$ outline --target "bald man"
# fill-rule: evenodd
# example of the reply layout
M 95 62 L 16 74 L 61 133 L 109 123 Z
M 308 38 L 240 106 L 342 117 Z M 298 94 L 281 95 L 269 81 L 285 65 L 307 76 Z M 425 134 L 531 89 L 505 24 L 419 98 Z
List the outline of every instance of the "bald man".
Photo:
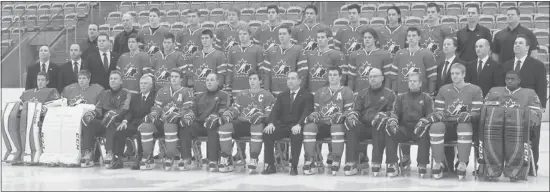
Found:
M 54 63 L 50 62 L 50 57 L 51 55 L 49 46 L 44 45 L 39 47 L 39 61 L 36 63 L 28 66 L 26 72 L 27 72 L 26 79 L 25 90 L 37 88 L 37 80 L 36 80 L 38 72 L 46 72 L 49 77 L 49 81 L 46 88 L 54 88 L 61 92 L 61 88 L 58 83 L 59 77 L 59 65 Z
M 113 48 L 113 52 L 118 53 L 116 54 L 122 55 L 122 54 L 130 51 L 128 47 L 128 39 L 130 35 L 134 34 L 138 35 L 138 30 L 137 30 L 133 28 L 133 24 L 135 21 L 133 16 L 127 13 L 125 13 L 122 18 L 122 22 L 124 29 L 125 30 L 121 32 L 116 35 L 114 41 Z
M 490 58 L 491 50 L 490 44 L 487 39 L 481 38 L 476 42 L 475 46 L 475 50 L 478 58 L 470 62 L 467 66 L 465 81 L 473 84 L 479 86 L 482 90 L 484 97 L 491 88 L 497 86 L 498 78 L 497 71 L 498 73 L 498 63 Z
M 76 44 L 72 44 L 69 51 L 70 59 L 68 62 L 64 63 L 60 66 L 59 83 L 60 89 L 62 90 L 67 86 L 71 84 L 76 83 L 78 78 L 77 77 L 78 72 L 82 69 L 87 69 L 85 62 L 81 59 L 82 51 L 80 48 L 80 45 Z
M 98 28 L 98 24 L 92 23 L 88 25 L 88 38 L 87 38 L 79 43 L 82 53 L 81 58 L 82 58 L 86 59 L 88 54 L 97 50 L 97 42 L 99 34 Z

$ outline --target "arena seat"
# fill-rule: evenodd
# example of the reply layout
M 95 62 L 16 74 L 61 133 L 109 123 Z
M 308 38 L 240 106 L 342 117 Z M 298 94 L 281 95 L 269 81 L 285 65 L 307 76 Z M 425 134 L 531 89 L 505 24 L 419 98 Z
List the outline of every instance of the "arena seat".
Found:
M 141 11 L 140 13 L 139 11 L 138 17 L 137 19 L 138 23 L 142 24 L 142 25 L 148 22 L 148 18 L 149 12 L 147 11 Z
M 42 3 L 44 4 L 40 4 L 36 12 L 37 15 L 41 15 L 50 14 L 50 12 L 51 4 L 47 3 Z
M 176 5 L 177 9 L 189 9 L 189 3 L 187 2 L 182 2 L 178 1 L 177 3 L 176 1 Z
M 159 9 L 160 11 L 161 9 L 161 2 L 159 1 L 150 1 L 148 4 L 148 10 L 155 8 Z
M 180 20 L 187 22 L 189 9 L 185 9 L 181 10 L 180 16 Z
M 482 2 L 481 5 L 481 13 L 484 14 L 490 15 L 494 15 L 499 13 L 499 6 L 498 2 Z
M 22 39 L 24 32 L 25 34 L 25 28 L 13 27 L 15 28 L 11 28 L 10 34 L 10 38 L 11 40 L 15 40 L 19 41 L 20 36 Z
M 291 2 L 289 1 L 279 1 L 278 4 L 279 7 L 288 8 L 292 6 L 293 6 Z
M 411 7 L 409 3 L 397 3 L 396 6 L 399 7 L 399 8 L 401 12 L 401 16 L 403 17 L 410 16 L 410 11 Z
M 218 2 L 212 1 L 207 1 L 205 2 L 204 3 L 204 8 L 211 10 L 215 8 L 218 8 L 219 7 Z
M 505 14 L 507 13 L 507 9 L 511 7 L 517 7 L 517 3 L 515 2 L 509 1 L 505 1 L 507 2 L 500 2 L 500 12 L 501 14 Z
M 174 10 L 177 9 L 176 4 L 175 2 L 164 2 L 163 4 L 162 2 L 161 8 L 162 10 L 166 10 L 166 11 L 170 10 Z
M 519 9 L 521 14 L 528 14 L 535 13 L 536 9 L 535 10 L 536 5 L 535 2 L 531 1 L 519 1 L 518 6 Z
M 199 9 L 204 8 L 204 2 L 192 1 L 194 2 L 190 2 L 189 7 L 189 9 Z
M 38 18 L 37 24 L 39 28 L 39 29 L 43 29 L 48 25 L 50 20 L 51 20 L 51 15 L 47 14 L 43 14 L 45 15 L 40 15 Z
M 547 28 L 545 29 L 535 29 L 533 32 L 536 37 L 539 44 L 540 45 L 545 45 L 550 43 L 549 40 L 549 29 Z
M 458 18 L 458 26 L 459 28 L 463 28 L 467 26 L 468 21 L 468 17 L 465 15 L 459 15 Z
M 374 29 L 379 30 L 383 28 L 386 23 L 386 19 L 382 17 L 374 17 L 370 19 L 370 24 Z
M 549 14 L 550 12 L 550 6 L 548 1 L 540 1 L 538 2 L 537 3 L 537 13 Z
M 257 9 L 261 7 L 265 6 L 263 2 L 261 1 L 249 1 L 247 6 L 250 8 Z
M 146 27 L 149 27 L 150 25 L 150 23 L 145 23 L 141 25 L 141 27 L 142 29 Z
M 15 15 L 23 15 L 21 14 L 25 13 L 26 8 L 26 4 L 16 4 L 14 7 L 13 11 L 12 9 L 12 14 Z
M 139 13 L 139 12 L 144 11 L 149 11 L 148 7 L 148 3 L 145 1 L 138 1 L 134 6 L 134 10 Z
M 411 16 L 421 17 L 424 16 L 427 8 L 427 3 L 420 2 L 416 2 L 411 5 Z
M 303 19 L 302 18 L 302 8 L 296 6 L 292 6 L 288 8 L 286 14 L 286 19 L 289 20 L 295 21 Z
M 333 32 L 336 34 L 340 31 L 347 27 L 349 24 L 349 20 L 346 18 L 338 18 L 333 21 L 332 28 Z
M 534 15 L 534 26 L 535 28 L 546 29 L 550 28 L 550 18 L 549 14 L 541 14 L 539 13 Z
M 222 2 L 219 2 L 218 7 L 224 9 L 229 9 L 233 7 L 233 3 L 235 2 L 224 1 L 220 1 Z
M 392 6 L 392 4 L 384 3 L 380 3 L 379 5 L 378 3 L 377 12 L 377 17 L 386 17 L 387 15 L 387 9 Z
M 89 4 L 86 2 L 79 2 L 76 7 L 75 10 L 76 13 L 78 13 L 78 17 L 81 18 L 87 17 L 88 15 L 89 8 Z
M 25 26 L 28 32 L 29 31 L 33 31 L 37 30 L 38 26 L 38 17 L 35 15 L 27 15 L 26 18 Z
M 550 61 L 549 50 L 549 48 L 547 46 L 543 45 L 539 45 L 538 55 L 538 59 L 543 62 L 545 62 L 545 63 Z
M 296 25 L 296 22 L 292 20 L 283 20 L 282 19 L 281 24 L 288 25 L 292 26 L 292 27 Z
M 111 36 L 115 36 L 119 33 L 123 31 L 124 31 L 124 27 L 123 25 L 119 23 L 120 24 L 117 24 L 112 27 Z
M 138 23 L 133 23 L 133 25 L 132 25 L 134 29 L 138 31 L 141 30 L 141 25 Z
M 338 16 L 341 18 L 347 18 L 348 16 L 348 9 L 347 7 L 351 4 L 346 4 L 341 6 L 339 11 L 338 12 Z
M 464 2 L 463 5 L 463 14 L 466 14 L 466 9 L 469 7 L 479 7 L 481 11 L 481 13 L 479 14 L 486 14 L 484 13 L 483 13 L 482 6 L 483 5 L 479 2 Z
M 9 15 L 7 16 L 2 16 L 2 22 L 1 22 L 3 26 L 10 26 L 13 21 L 13 16 Z
M 125 14 L 129 14 L 133 16 L 135 18 L 137 18 L 138 15 L 136 11 L 128 11 L 126 12 L 125 13 Z
M 53 15 L 52 13 L 51 23 L 50 25 L 51 29 L 56 31 L 61 30 L 64 28 L 64 14 L 60 13 Z
M 405 19 L 405 25 L 409 26 L 410 27 L 414 26 L 416 27 L 420 27 L 423 22 L 421 21 L 423 21 L 421 17 L 410 16 L 406 18 Z
M 63 12 L 64 10 L 65 14 L 68 14 L 75 13 L 76 2 L 66 2 L 63 7 Z
M 214 22 L 210 21 L 205 21 L 201 23 L 201 27 L 213 30 L 216 26 L 216 24 Z
M 63 10 L 64 4 L 63 2 L 56 2 L 52 3 L 52 5 L 50 9 L 50 13 L 54 13 L 59 12 Z
M 161 22 L 160 25 L 161 26 L 165 27 L 170 29 L 171 28 L 171 24 L 168 22 Z
M 267 13 L 267 7 L 260 7 L 255 10 L 255 20 L 258 20 L 263 21 L 268 20 Z
M 501 29 L 506 27 L 508 25 L 507 23 L 507 19 L 506 15 L 502 15 L 500 14 L 495 16 L 496 27 L 495 28 Z
M 523 27 L 528 28 L 532 28 L 534 27 L 533 22 L 533 16 L 530 14 L 521 14 L 520 17 L 520 23 Z
M 173 23 L 180 20 L 180 14 L 179 10 L 169 10 L 166 15 L 166 22 Z
M 113 12 L 110 12 L 105 20 L 109 25 L 113 26 L 120 22 L 121 16 L 122 18 L 122 13 L 117 11 Z
M 4 26 L 1 30 L 1 38 L 4 39 L 10 39 L 10 32 L 9 28 L 5 27 Z
M 216 28 L 219 28 L 217 29 L 227 26 L 229 26 L 229 22 L 227 21 L 220 21 L 216 23 Z
M 103 24 L 98 27 L 98 31 L 101 33 L 110 33 L 110 25 L 108 24 Z
M 241 9 L 240 18 L 241 20 L 246 21 L 252 20 L 255 12 L 255 9 L 251 8 L 243 8 Z
M 282 7 L 278 7 L 279 11 L 278 13 L 280 14 L 278 15 L 284 17 L 286 14 L 286 8 Z
M 75 13 L 68 13 L 70 14 L 66 14 L 64 20 L 64 24 L 67 29 L 71 30 L 75 28 L 77 24 L 77 14 Z
M 159 17 L 161 22 L 166 22 L 166 18 L 167 12 L 164 10 L 159 10 L 160 14 Z
M 122 13 L 134 10 L 133 5 L 129 4 L 122 4 L 117 6 L 117 10 L 120 12 L 124 12 Z
M 366 18 L 359 18 L 359 21 L 360 25 L 368 25 L 369 24 L 369 20 Z
M 492 29 L 496 27 L 495 24 L 495 19 L 493 15 L 480 15 L 479 18 L 479 24 L 486 27 L 490 29 Z
M 447 2 L 445 8 L 446 11 L 446 15 L 462 15 L 463 10 L 463 6 L 462 2 Z
M 14 7 L 13 5 L 9 4 L 7 5 L 2 5 L 1 14 L 2 15 L 6 16 L 8 15 L 12 15 L 12 11 Z
M 369 3 L 371 4 L 365 4 L 361 5 L 361 12 L 360 17 L 368 18 L 376 16 L 376 8 L 377 8 L 376 4 Z
M 199 9 L 198 10 L 199 14 L 200 14 L 199 18 L 201 22 L 207 21 L 209 20 L 210 10 L 203 8 Z
M 443 15 L 441 18 L 441 25 L 444 26 L 450 26 L 456 29 L 457 27 L 458 29 L 458 20 L 456 16 L 447 15 Z
M 262 26 L 262 21 L 260 20 L 250 20 L 248 23 L 248 27 L 252 29 L 251 30 L 254 34 L 256 30 Z
M 120 5 L 134 5 L 134 2 L 130 1 L 122 1 L 121 0 Z
M 181 22 L 174 22 L 171 26 L 171 30 L 174 31 L 180 31 L 184 30 L 185 26 L 185 23 Z
M 224 20 L 224 18 L 225 10 L 222 8 L 215 8 L 211 10 L 209 20 L 214 22 L 218 22 Z
M 26 11 L 25 14 L 36 14 L 38 9 L 38 4 L 34 3 L 30 3 L 32 4 L 27 4 L 25 10 Z

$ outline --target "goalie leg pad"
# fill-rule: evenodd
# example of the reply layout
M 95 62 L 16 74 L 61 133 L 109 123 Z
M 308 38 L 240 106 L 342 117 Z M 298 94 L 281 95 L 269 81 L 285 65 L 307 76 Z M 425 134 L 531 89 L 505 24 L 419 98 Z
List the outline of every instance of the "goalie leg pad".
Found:
M 234 124 L 232 123 L 227 123 L 227 124 L 220 126 L 218 131 L 220 144 L 221 150 L 224 153 L 229 155 L 232 154 L 232 135 L 234 132 Z
M 506 113 L 504 128 L 505 133 L 504 138 L 505 159 L 506 161 L 504 169 L 504 175 L 507 177 L 524 180 L 526 179 L 531 165 L 530 152 L 531 146 L 529 143 L 530 121 L 530 114 L 529 109 L 519 109 L 515 108 L 513 109 L 508 109 Z
M 263 134 L 263 130 L 264 128 L 263 124 L 254 124 L 250 126 L 251 141 L 250 146 L 250 157 L 253 158 L 257 159 L 261 151 L 263 142 L 262 138 Z
M 303 142 L 304 149 L 306 160 L 312 160 L 312 158 L 315 153 L 315 147 L 317 139 L 316 139 L 318 131 L 318 125 L 314 123 L 309 123 L 304 126 L 303 137 L 304 137 Z
M 178 129 L 177 125 L 172 123 L 165 123 L 164 126 L 165 135 L 166 149 L 166 154 L 167 158 L 172 159 L 174 159 L 178 152 L 177 146 L 178 144 L 178 136 L 177 138 Z
M 14 102 L 10 103 L 7 103 L 2 115 L 2 138 L 6 146 L 7 150 L 1 159 L 4 161 L 11 161 L 15 159 L 21 159 L 21 154 L 23 150 L 21 142 L 20 129 L 20 121 L 17 116 L 19 112 L 19 108 L 20 104 L 19 102 Z
M 157 130 L 156 126 L 152 123 L 142 123 L 139 127 L 141 138 L 142 147 L 143 151 L 143 158 L 149 158 L 153 153 L 154 143 L 154 139 L 153 134 L 158 131 Z
M 485 164 L 486 165 L 482 167 L 486 170 L 481 171 L 485 176 L 492 177 L 500 177 L 503 171 L 504 158 L 503 149 L 504 145 L 504 141 L 502 136 L 504 133 L 503 127 L 504 123 L 505 108 L 497 107 L 487 107 L 486 112 L 484 119 L 484 126 L 482 142 L 480 144 L 481 148 L 480 157 Z
M 458 140 L 457 138 L 458 144 L 458 158 L 459 162 L 463 162 L 465 163 L 469 161 L 470 154 L 472 143 L 472 137 L 473 133 L 472 126 L 470 123 L 459 123 L 457 126 L 457 132 Z
M 440 163 L 444 162 L 444 156 L 445 158 L 444 151 L 444 145 L 443 147 L 444 142 L 444 138 L 446 131 L 446 125 L 442 122 L 436 122 L 438 123 L 433 123 L 430 128 L 429 134 L 430 136 L 430 142 L 433 155 L 433 158 L 436 163 Z

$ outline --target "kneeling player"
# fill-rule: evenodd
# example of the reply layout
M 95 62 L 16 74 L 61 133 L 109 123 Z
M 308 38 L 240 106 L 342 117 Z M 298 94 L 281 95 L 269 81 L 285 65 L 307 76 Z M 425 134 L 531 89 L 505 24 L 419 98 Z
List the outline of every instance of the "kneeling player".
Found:
M 426 168 L 429 161 L 429 152 L 430 148 L 429 135 L 426 134 L 429 121 L 427 118 L 433 111 L 433 101 L 429 95 L 421 91 L 422 82 L 422 78 L 419 73 L 413 72 L 408 76 L 409 92 L 403 93 L 398 95 L 394 104 L 394 113 L 398 118 L 396 119 L 388 120 L 386 130 L 390 137 L 396 144 L 413 141 L 418 144 L 418 155 L 417 153 L 418 172 L 422 178 L 426 173 Z M 401 149 L 403 154 L 403 158 L 400 161 L 401 170 L 408 171 L 410 170 L 410 145 L 402 145 Z M 387 149 L 387 153 L 392 153 L 392 157 L 397 155 L 397 145 L 392 145 L 393 148 L 389 147 Z M 394 124 L 392 125 L 392 120 Z
M 453 83 L 442 86 L 438 92 L 435 101 L 435 112 L 429 117 L 431 124 L 429 133 L 431 140 L 431 146 L 435 165 L 432 170 L 434 178 L 439 179 L 443 177 L 442 169 L 445 156 L 443 150 L 445 141 L 452 141 L 457 140 L 458 144 L 458 156 L 459 164 L 457 170 L 457 174 L 461 180 L 466 176 L 467 161 L 468 163 L 472 142 L 472 120 L 477 120 L 480 110 L 481 105 L 483 104 L 482 92 L 479 86 L 464 82 L 465 72 L 465 68 L 463 64 L 456 63 L 451 66 L 451 76 Z M 450 166 L 455 163 L 449 162 Z
M 395 93 L 389 89 L 383 86 L 384 78 L 381 70 L 377 68 L 371 68 L 368 73 L 370 87 L 359 92 L 355 102 L 353 111 L 347 116 L 346 127 L 349 130 L 347 136 L 348 154 L 350 154 L 347 159 L 349 160 L 344 170 L 347 171 L 346 175 L 353 175 L 358 171 L 354 161 L 357 159 L 357 148 L 359 142 L 356 136 L 358 132 L 363 135 L 367 136 L 370 131 L 372 134 L 373 144 L 372 157 L 373 155 L 372 166 L 372 171 L 375 177 L 379 174 L 381 167 L 383 153 L 385 148 L 392 149 L 395 144 L 392 140 L 386 138 L 386 132 L 384 128 L 391 114 L 395 97 Z M 397 176 L 397 154 L 386 152 L 387 174 L 390 176 Z
M 201 136 L 208 136 L 207 145 L 207 158 L 209 162 L 208 168 L 210 172 L 218 171 L 218 163 L 220 155 L 220 143 L 218 131 L 219 126 L 222 124 L 222 114 L 229 108 L 230 104 L 229 93 L 221 90 L 219 84 L 218 75 L 214 73 L 210 73 L 206 78 L 206 85 L 207 91 L 201 93 L 195 97 L 194 102 L 196 105 L 194 112 L 197 117 L 195 121 L 190 126 L 186 126 L 184 121 L 184 127 L 179 134 L 181 151 L 182 151 L 182 159 L 188 159 L 191 157 L 192 137 Z M 199 151 L 194 151 L 195 153 L 202 153 Z M 197 154 L 194 156 L 198 158 Z
M 275 98 L 271 93 L 261 88 L 260 85 L 261 78 L 256 72 L 251 72 L 249 75 L 249 79 L 250 89 L 241 91 L 237 96 L 235 102 L 231 108 L 223 113 L 223 124 L 219 129 L 220 142 L 222 152 L 219 167 L 219 172 L 229 172 L 233 171 L 234 165 L 229 162 L 232 152 L 232 134 L 234 139 L 238 139 L 244 136 L 251 136 L 250 143 L 250 155 L 251 159 L 248 164 L 248 168 L 251 172 L 255 172 L 258 164 L 258 157 L 261 151 L 263 141 L 262 138 L 265 120 L 270 114 Z
M 13 165 L 21 165 L 23 156 L 26 153 L 30 153 L 32 157 L 34 157 L 32 162 L 39 157 L 42 149 L 38 140 L 39 135 L 35 135 L 36 131 L 27 132 L 27 130 L 33 130 L 26 128 L 32 126 L 33 129 L 41 129 L 41 123 L 47 110 L 45 103 L 53 100 L 60 99 L 60 97 L 57 90 L 53 88 L 45 88 L 49 82 L 49 77 L 47 73 L 43 72 L 39 72 L 36 77 L 37 81 L 37 88 L 27 90 L 21 95 L 20 99 L 21 101 L 14 104 L 7 104 L 7 106 L 3 113 L 8 113 L 7 125 L 2 125 L 8 127 L 2 130 L 3 139 L 7 147 L 7 151 L 2 160 L 9 162 Z M 42 103 L 41 114 L 37 115 L 32 115 L 37 109 L 29 109 L 29 103 Z M 39 121 L 39 123 L 32 125 L 28 125 L 29 120 L 27 120 L 29 116 L 35 120 Z M 25 151 L 26 142 L 29 142 L 31 151 Z M 3 121 L 5 121 L 7 114 L 3 114 Z M 25 140 L 29 137 L 29 141 Z
M 512 70 L 506 74 L 506 87 L 495 87 L 491 89 L 485 99 L 485 103 L 487 107 L 486 115 L 482 119 L 484 130 L 480 130 L 480 141 L 482 149 L 480 152 L 481 171 L 488 180 L 494 180 L 501 176 L 502 173 L 512 181 L 519 180 L 526 180 L 528 171 L 531 164 L 530 160 L 529 151 L 530 146 L 529 137 L 530 129 L 539 125 L 542 113 L 540 100 L 533 89 L 524 88 L 518 87 L 521 81 L 519 75 L 516 71 Z M 527 109 L 526 114 L 522 114 L 521 108 Z M 521 123 L 529 119 L 530 122 Z
M 344 147 L 344 133 L 345 135 L 344 121 L 346 114 L 352 110 L 353 106 L 353 91 L 349 88 L 341 85 L 342 72 L 341 68 L 335 66 L 328 69 L 329 86 L 322 87 L 315 92 L 314 99 L 314 111 L 306 118 L 303 132 L 304 136 L 305 163 L 303 168 L 304 174 L 309 175 L 317 173 L 317 167 L 323 167 L 322 161 L 316 162 L 317 166 L 313 162 L 313 157 L 318 155 L 315 152 L 316 141 L 330 137 L 334 156 L 332 161 L 331 168 L 333 175 L 339 172 L 340 162 Z M 316 152 L 320 154 L 321 150 Z
M 152 155 L 154 144 L 153 133 L 164 133 L 166 145 L 165 159 L 163 165 L 165 170 L 171 170 L 175 159 L 178 153 L 178 127 L 182 128 L 191 124 L 194 120 L 195 116 L 192 110 L 194 106 L 193 101 L 193 93 L 191 89 L 183 86 L 182 78 L 184 74 L 180 69 L 171 69 L 170 80 L 171 85 L 163 87 L 158 91 L 155 100 L 155 104 L 148 115 L 145 116 L 144 122 L 140 125 L 139 130 L 141 135 L 143 151 L 143 157 L 140 163 L 140 169 L 152 169 L 154 164 Z M 186 159 L 180 159 L 177 166 L 181 170 L 186 170 L 191 164 L 190 158 Z M 163 126 L 155 126 L 160 123 Z M 183 121 L 184 125 L 181 124 Z

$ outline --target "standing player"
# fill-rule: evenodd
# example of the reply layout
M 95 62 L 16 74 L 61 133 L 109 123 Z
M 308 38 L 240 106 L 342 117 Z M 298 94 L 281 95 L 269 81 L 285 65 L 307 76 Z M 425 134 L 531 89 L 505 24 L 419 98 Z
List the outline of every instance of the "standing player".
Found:
M 317 140 L 321 140 L 331 136 L 331 144 L 334 151 L 331 166 L 333 176 L 339 171 L 341 158 L 344 148 L 344 135 L 345 133 L 344 120 L 347 115 L 353 108 L 354 101 L 353 91 L 349 88 L 341 85 L 341 79 L 343 75 L 341 68 L 334 66 L 328 68 L 329 85 L 321 88 L 316 91 L 314 95 L 314 111 L 306 119 L 303 131 L 304 138 L 303 142 L 305 154 L 305 162 L 303 168 L 304 174 L 309 175 L 314 174 L 318 171 L 317 167 L 323 168 L 322 158 L 318 159 L 319 161 L 314 163 L 314 155 L 320 155 L 321 149 L 315 153 L 316 144 Z
M 387 11 L 387 25 L 381 29 L 380 34 L 381 38 L 380 39 L 380 44 L 383 48 L 391 53 L 392 57 L 396 55 L 398 51 L 405 48 L 406 46 L 407 27 L 402 25 L 401 11 L 400 11 L 399 7 L 395 6 L 390 6 Z
M 219 129 L 219 136 L 222 153 L 219 168 L 219 172 L 233 172 L 234 166 L 229 159 L 232 152 L 232 134 L 236 140 L 244 136 L 250 136 L 250 154 L 251 158 L 248 164 L 248 168 L 252 174 L 255 172 L 258 165 L 258 157 L 261 151 L 263 141 L 262 139 L 264 124 L 272 109 L 275 99 L 271 93 L 265 90 L 260 87 L 261 77 L 255 71 L 248 74 L 250 89 L 239 92 L 235 102 L 231 108 L 223 113 L 222 122 L 224 123 Z
M 139 92 L 139 87 L 138 82 L 143 74 L 143 69 L 149 66 L 150 58 L 148 54 L 144 52 L 140 52 L 138 45 L 140 43 L 138 35 L 133 34 L 128 37 L 128 44 L 129 52 L 123 53 L 119 58 L 117 62 L 118 66 L 122 69 L 123 75 L 123 87 L 133 92 Z
M 280 44 L 279 33 L 278 35 L 279 30 L 277 30 L 281 27 L 281 23 L 279 19 L 279 8 L 275 5 L 269 5 L 267 8 L 268 23 L 261 26 L 255 33 L 252 38 L 253 42 L 262 46 L 265 51 L 272 47 L 276 45 Z
M 229 21 L 229 25 L 223 27 L 216 32 L 215 39 L 215 45 L 217 49 L 223 52 L 228 52 L 231 47 L 240 43 L 239 38 L 239 33 L 238 29 L 242 26 L 247 26 L 244 22 L 239 20 L 240 16 L 240 11 L 236 8 L 230 8 L 227 12 L 227 20 Z
M 153 72 L 159 89 L 170 84 L 171 79 L 170 75 L 170 71 L 175 68 L 182 69 L 185 67 L 185 61 L 183 57 L 183 53 L 175 50 L 175 36 L 169 32 L 164 35 L 163 47 L 164 49 L 154 54 L 151 59 L 150 69 L 144 69 L 144 73 L 148 73 L 149 71 Z M 187 81 L 187 76 L 182 76 L 183 82 L 188 82 Z M 185 87 L 185 83 L 183 84 Z
M 170 29 L 162 26 L 160 26 L 160 11 L 156 8 L 152 8 L 149 12 L 149 22 L 150 26 L 142 28 L 142 29 L 138 34 L 140 38 L 144 41 L 143 48 L 144 51 L 151 55 L 155 54 L 157 52 L 161 49 L 161 45 L 163 44 L 164 37 L 164 33 L 170 32 Z
M 198 51 L 203 49 L 203 46 L 201 42 L 201 35 L 204 28 L 201 27 L 199 18 L 200 14 L 197 9 L 192 9 L 187 12 L 188 16 L 187 18 L 189 25 L 181 31 L 176 35 L 179 51 L 183 52 L 184 59 L 187 60 L 191 57 L 191 55 Z
M 240 44 L 238 45 L 234 45 L 229 49 L 227 54 L 228 62 L 227 66 L 229 75 L 226 84 L 227 86 L 224 87 L 224 91 L 231 93 L 233 89 L 237 91 L 243 90 L 247 88 L 248 74 L 252 72 L 258 72 L 259 68 L 264 59 L 263 56 L 264 52 L 263 48 L 259 45 L 253 44 L 250 37 L 251 31 L 248 27 L 242 26 L 238 29 Z
M 356 4 L 352 4 L 347 7 L 348 11 L 348 16 L 350 25 L 341 30 L 337 32 L 334 41 L 334 46 L 336 50 L 341 50 L 344 54 L 348 55 L 353 52 L 358 50 L 362 47 L 361 43 L 362 33 L 367 27 L 366 25 L 362 25 L 359 20 L 360 6 Z
M 362 31 L 362 37 L 364 45 L 364 48 L 358 50 L 351 53 L 348 59 L 348 80 L 347 84 L 354 92 L 358 92 L 370 86 L 368 76 L 368 72 L 373 68 L 377 68 L 381 70 L 381 71 L 385 71 L 384 75 L 387 78 L 395 78 L 396 74 L 391 70 L 392 66 L 391 60 L 391 55 L 388 51 L 379 48 L 379 37 L 375 30 L 375 29 L 369 27 Z M 391 89 L 391 81 L 388 79 L 385 86 Z
M 321 30 L 327 30 L 325 31 L 332 30 L 326 25 L 321 23 L 317 23 L 318 9 L 315 5 L 310 4 L 305 7 L 305 18 L 303 23 L 295 27 L 292 31 L 292 38 L 294 42 L 302 46 L 304 51 L 311 51 L 317 49 L 318 43 L 316 40 L 317 32 Z
M 440 13 L 441 9 L 437 4 L 432 2 L 433 3 L 428 3 L 426 13 L 427 11 L 427 22 L 425 22 L 421 29 L 423 35 L 420 43 L 421 47 L 430 50 L 434 54 L 434 58 L 438 61 L 444 59 L 444 55 L 442 51 L 443 46 L 443 42 L 446 37 L 454 37 L 456 31 L 452 27 L 448 26 L 442 26 L 440 23 Z
M 187 61 L 187 65 L 185 67 L 186 71 L 186 75 L 188 79 L 187 83 L 189 87 L 193 87 L 196 94 L 198 94 L 207 90 L 205 82 L 206 82 L 206 77 L 211 73 L 217 74 L 221 84 L 225 87 L 230 87 L 226 84 L 228 77 L 229 79 L 228 73 L 230 69 L 227 68 L 226 59 L 223 52 L 216 50 L 213 45 L 214 36 L 212 30 L 206 29 L 201 32 L 201 44 L 203 45 L 203 49 L 194 53 Z
M 467 163 L 469 159 L 472 142 L 472 120 L 478 118 L 483 100 L 481 88 L 475 85 L 469 83 L 465 83 L 464 80 L 466 70 L 463 64 L 456 63 L 451 66 L 451 76 L 453 83 L 442 86 L 439 91 L 435 99 L 435 113 L 430 117 L 431 123 L 429 132 L 431 140 L 430 141 L 434 159 L 434 166 L 431 171 L 435 179 L 439 179 L 443 177 L 442 169 L 444 158 L 444 140 L 450 141 L 457 139 L 458 143 L 458 154 L 459 164 L 457 170 L 458 179 L 463 179 L 466 174 Z M 448 163 L 452 165 L 453 161 Z
M 421 33 L 419 29 L 415 27 L 410 27 L 407 31 L 407 37 L 409 48 L 401 50 L 395 55 L 392 68 L 393 72 L 397 74 L 397 76 L 392 85 L 393 90 L 398 93 L 403 93 L 408 91 L 408 84 L 407 82 L 409 74 L 413 72 L 417 72 L 423 75 L 423 87 L 427 87 L 421 91 L 432 94 L 435 90 L 435 83 L 437 76 L 437 67 L 434 59 L 433 54 L 430 50 L 421 48 L 418 43 L 420 39 Z

